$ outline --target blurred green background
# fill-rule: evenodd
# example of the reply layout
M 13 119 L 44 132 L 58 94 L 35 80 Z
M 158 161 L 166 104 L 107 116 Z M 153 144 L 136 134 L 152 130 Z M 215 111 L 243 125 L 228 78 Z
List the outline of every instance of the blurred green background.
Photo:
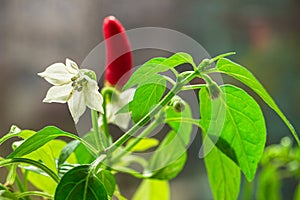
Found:
M 229 51 L 235 51 L 239 53 L 231 58 L 250 69 L 263 83 L 298 131 L 300 130 L 300 110 L 298 106 L 300 99 L 300 25 L 300 0 L 229 0 L 225 1 L 217 0 L 153 0 L 149 1 L 133 0 L 113 0 L 109 1 L 97 0 L 84 1 L 80 0 L 46 0 L 42 1 L 36 0 L 21 1 L 17 0 L 1 0 L 0 5 L 0 89 L 1 93 L 0 104 L 0 136 L 8 132 L 11 125 L 15 124 L 24 129 L 28 128 L 37 130 L 47 125 L 55 125 L 71 132 L 76 131 L 72 120 L 66 105 L 60 104 L 43 104 L 42 100 L 47 90 L 50 85 L 36 75 L 54 62 L 63 62 L 67 56 L 80 63 L 91 50 L 102 40 L 102 20 L 109 15 L 115 15 L 127 29 L 149 26 L 169 28 L 184 33 L 198 41 L 212 56 Z M 198 152 L 201 144 L 199 134 L 190 148 L 189 160 L 184 170 L 175 180 L 171 181 L 172 199 L 176 200 L 185 199 L 191 200 L 202 199 L 212 199 L 203 163 L 198 157 Z M 266 117 L 268 131 L 267 144 L 278 143 L 282 137 L 290 134 L 287 128 L 275 114 L 260 101 Z M 121 190 L 129 197 L 139 183 L 129 176 L 124 176 L 119 179 Z M 0 147 L 0 156 L 5 156 L 11 151 L 9 141 Z M 4 181 L 5 170 L 0 168 L 0 180 Z M 288 200 L 290 191 L 284 191 L 286 195 Z

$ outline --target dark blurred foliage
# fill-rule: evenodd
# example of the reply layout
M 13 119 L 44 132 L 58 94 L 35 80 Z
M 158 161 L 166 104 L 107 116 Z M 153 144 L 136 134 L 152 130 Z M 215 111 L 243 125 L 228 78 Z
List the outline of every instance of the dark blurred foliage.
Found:
M 50 85 L 36 75 L 54 62 L 64 62 L 65 57 L 69 57 L 81 64 L 85 57 L 99 42 L 103 40 L 101 27 L 103 18 L 109 15 L 115 15 L 124 25 L 128 29 L 149 26 L 164 27 L 179 31 L 193 38 L 203 45 L 212 56 L 218 54 L 229 51 L 235 51 L 239 54 L 231 58 L 250 69 L 263 83 L 297 129 L 300 130 L 300 110 L 298 104 L 300 100 L 300 46 L 300 25 L 300 0 L 231 0 L 223 1 L 213 0 L 209 1 L 201 0 L 153 0 L 149 1 L 131 0 L 97 1 L 67 0 L 63 1 L 55 0 L 29 0 L 25 1 L 11 0 L 1 0 L 0 5 L 0 87 L 1 94 L 0 103 L 0 135 L 6 134 L 13 123 L 24 129 L 28 128 L 37 130 L 46 125 L 55 125 L 71 132 L 76 131 L 66 105 L 58 104 L 43 104 L 42 100 L 47 90 Z M 197 158 L 198 151 L 200 147 L 200 139 L 198 135 L 190 149 L 189 161 L 184 171 L 172 184 L 172 199 L 200 199 L 212 199 L 202 161 Z M 268 144 L 279 142 L 280 138 L 290 134 L 288 130 L 276 115 L 260 101 L 265 113 L 268 130 Z M 122 185 L 132 192 L 136 185 L 127 182 L 133 179 L 126 176 L 122 180 Z M 10 144 L 0 148 L 0 156 L 5 156 L 10 150 Z M 142 58 L 133 58 L 137 60 Z

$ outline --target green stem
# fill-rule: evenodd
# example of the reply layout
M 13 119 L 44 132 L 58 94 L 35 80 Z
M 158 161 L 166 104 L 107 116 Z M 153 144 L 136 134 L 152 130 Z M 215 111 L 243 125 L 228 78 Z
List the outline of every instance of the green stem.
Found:
M 175 84 L 176 86 L 176 82 L 171 78 L 167 76 L 163 75 L 164 78 L 170 83 L 174 86 Z
M 37 196 L 44 197 L 49 199 L 53 199 L 53 196 L 49 194 L 43 192 L 37 191 L 26 191 L 28 192 L 23 192 L 17 195 L 16 194 L 16 198 L 20 199 L 21 198 L 29 196 Z
M 235 53 L 237 52 L 227 52 L 229 53 L 225 53 L 217 56 L 211 59 L 212 62 L 214 62 L 222 58 L 227 57 L 233 55 L 237 54 Z
M 107 108 L 106 110 L 107 99 L 108 93 L 104 93 L 103 100 L 104 98 L 103 103 L 103 112 L 104 110 L 102 117 L 102 126 L 105 137 L 106 135 L 105 143 L 105 147 L 108 147 L 111 143 L 112 142 L 111 137 L 109 133 L 107 118 Z
M 167 118 L 165 121 L 166 123 L 171 122 L 178 122 L 189 123 L 195 125 L 199 127 L 200 125 L 199 120 L 190 118 Z
M 13 163 L 24 163 L 29 164 L 36 167 L 40 169 L 49 175 L 54 181 L 58 183 L 60 180 L 59 176 L 49 168 L 43 164 L 37 161 L 25 158 L 11 158 L 13 159 L 8 159 L 1 161 L 0 162 L 0 167 L 12 164 Z
M 98 118 L 98 114 L 96 110 L 91 110 L 92 125 L 94 132 L 95 140 L 97 149 L 100 151 L 101 151 L 105 148 L 103 143 L 103 139 L 100 132 L 99 133 Z
M 205 87 L 207 85 L 205 84 L 197 84 L 195 85 L 188 85 L 183 87 L 182 90 L 190 90 L 201 89 Z
M 107 152 L 111 152 L 115 151 L 118 147 L 125 143 L 129 138 L 139 130 L 142 126 L 144 124 L 152 117 L 158 113 L 161 109 L 163 107 L 168 104 L 171 99 L 182 89 L 184 85 L 185 85 L 198 75 L 198 72 L 194 71 L 189 73 L 190 74 L 185 73 L 186 77 L 182 79 L 178 82 L 176 84 L 162 100 L 146 115 L 144 117 L 122 136 L 110 146 L 107 148 Z

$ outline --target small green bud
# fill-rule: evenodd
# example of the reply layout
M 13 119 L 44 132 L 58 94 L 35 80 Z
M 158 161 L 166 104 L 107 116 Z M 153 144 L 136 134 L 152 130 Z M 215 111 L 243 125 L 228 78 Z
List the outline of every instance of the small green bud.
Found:
M 184 102 L 179 96 L 175 96 L 175 98 L 174 96 L 170 102 L 170 106 L 172 106 L 175 112 L 180 112 L 184 111 L 185 107 L 185 103 Z
M 210 96 L 210 97 L 212 100 L 217 99 L 220 95 L 220 89 L 218 85 L 214 82 L 210 82 L 212 83 L 208 84 L 208 89 Z
M 200 71 L 200 72 L 204 70 L 206 68 L 211 66 L 212 62 L 210 59 L 206 58 L 205 59 L 204 58 L 198 66 L 198 71 Z
M 181 101 L 175 101 L 173 105 L 173 107 L 174 111 L 179 112 L 180 112 L 184 111 L 185 107 L 185 104 Z

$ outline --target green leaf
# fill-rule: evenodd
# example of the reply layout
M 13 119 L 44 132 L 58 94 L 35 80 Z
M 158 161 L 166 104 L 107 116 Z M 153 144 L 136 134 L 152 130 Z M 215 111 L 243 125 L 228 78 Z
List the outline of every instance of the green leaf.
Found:
M 253 180 L 257 167 L 259 161 L 262 156 L 266 140 L 266 128 L 263 114 L 259 106 L 254 99 L 241 89 L 231 85 L 224 85 L 220 87 L 221 93 L 219 98 L 214 100 L 210 99 L 208 91 L 205 89 L 200 90 L 199 96 L 200 100 L 200 112 L 202 117 L 200 122 L 204 132 L 207 133 L 210 138 L 221 138 L 223 142 L 221 144 L 226 144 L 223 149 L 216 145 L 221 150 L 230 148 L 230 152 L 234 152 L 236 159 L 233 159 L 232 154 L 227 154 L 229 151 L 222 151 L 239 166 L 249 181 Z M 218 121 L 219 119 L 225 117 L 224 121 Z M 220 111 L 221 112 L 216 112 L 215 108 Z M 225 116 L 223 111 L 223 110 L 225 110 Z
M 99 170 L 101 171 L 96 174 L 96 175 L 100 180 L 103 184 L 106 190 L 108 195 L 111 196 L 113 195 L 116 188 L 116 180 L 114 176 L 110 171 L 106 170 Z
M 36 150 L 24 156 L 23 157 L 38 161 L 43 163 L 53 171 L 57 173 L 58 173 L 57 167 L 57 163 L 56 162 L 59 157 L 60 153 L 65 146 L 66 146 L 66 142 L 65 142 L 61 140 L 53 140 Z M 46 176 L 38 170 L 27 168 L 24 169 L 28 169 L 28 175 L 27 179 L 37 188 L 50 194 L 54 194 L 55 189 L 57 185 L 57 183 L 52 179 L 48 176 Z M 70 154 L 69 158 L 67 159 L 68 163 L 78 163 L 74 154 Z
M 210 152 L 204 157 L 204 160 L 211 189 L 215 200 L 221 200 L 225 199 L 232 200 L 238 199 L 238 196 L 240 188 L 240 170 L 238 166 L 230 159 L 217 148 L 213 147 L 212 149 L 208 148 Z M 203 148 L 206 149 L 206 147 Z M 208 143 L 204 144 L 205 145 Z
M 85 142 L 79 138 L 75 135 L 65 132 L 53 126 L 49 126 L 42 129 L 35 134 L 31 137 L 26 140 L 17 148 L 9 155 L 8 154 L 7 158 L 20 157 L 21 157 L 30 153 L 36 150 L 55 138 L 60 136 L 64 136 L 79 140 L 82 142 Z M 96 152 L 95 149 L 94 152 Z
M 168 58 L 162 58 L 160 57 L 154 58 L 150 60 L 145 63 L 137 70 L 136 70 L 123 88 L 123 90 L 125 90 L 137 84 L 141 85 L 144 84 L 152 83 L 153 76 L 160 72 L 164 72 L 170 69 L 180 65 L 188 63 L 195 67 L 195 65 L 192 57 L 188 54 L 183 52 L 180 52 L 175 54 Z
M 140 84 L 147 83 L 149 79 L 149 77 L 153 77 L 153 75 L 157 75 L 158 72 L 163 72 L 168 70 L 169 68 L 168 66 L 162 65 L 161 64 L 166 58 L 157 57 L 150 60 L 145 63 L 131 75 L 130 79 L 127 82 L 123 88 L 123 91 L 128 89 L 132 87 L 137 84 Z
M 168 66 L 169 68 L 173 68 L 180 65 L 185 64 L 189 64 L 196 68 L 196 67 L 193 60 L 192 56 L 186 53 L 182 52 L 177 52 L 179 53 L 176 53 L 162 62 L 161 65 Z
M 81 143 L 80 143 L 78 147 L 76 148 L 74 152 L 77 160 L 78 162 L 78 164 L 89 164 L 95 160 L 96 158 L 86 147 L 86 146 Z
M 275 102 L 262 85 L 255 77 L 252 73 L 242 66 L 225 58 L 221 58 L 216 64 L 217 72 L 223 73 L 231 76 L 235 78 L 243 83 L 249 87 L 261 97 L 265 102 L 268 105 L 277 113 L 287 126 L 289 128 L 298 144 L 300 147 L 300 141 L 294 128 L 277 105 L 276 104 Z
M 58 163 L 57 165 L 59 166 L 65 162 L 70 155 L 74 152 L 77 147 L 81 144 L 80 141 L 76 140 L 72 140 L 74 141 L 69 142 L 62 150 L 59 156 Z
M 135 200 L 166 200 L 170 199 L 170 191 L 168 181 L 157 180 L 151 179 L 144 179 L 138 189 L 134 195 L 132 199 Z
M 59 157 L 61 151 L 65 146 L 66 144 L 67 143 L 61 140 L 52 140 L 40 148 L 33 152 L 32 152 L 24 157 L 29 158 L 30 158 L 34 160 L 38 160 L 41 161 L 51 169 L 56 172 L 57 172 L 57 166 L 56 162 Z M 41 190 L 45 191 L 50 194 L 54 194 L 55 189 L 57 185 L 50 177 L 45 176 L 42 174 L 29 171 L 28 174 L 28 180 L 36 187 Z M 68 163 L 78 163 L 74 154 L 71 154 L 67 160 Z
M 156 105 L 160 100 L 164 93 L 166 85 L 166 81 L 162 77 L 158 76 L 158 79 L 154 80 L 152 80 L 156 83 L 147 84 L 140 86 L 137 88 L 135 93 L 133 99 L 130 104 L 130 109 L 132 112 L 132 118 L 134 122 L 137 122 L 149 113 L 150 109 Z
M 99 178 L 89 171 L 90 167 L 89 165 L 82 165 L 77 167 L 76 167 L 66 173 L 62 178 L 60 182 L 57 187 L 54 198 L 56 200 L 108 200 L 107 193 L 103 184 Z
M 173 178 L 177 176 L 184 166 L 187 157 L 186 153 L 186 149 L 184 144 L 180 137 L 179 138 L 175 131 L 170 131 L 162 142 L 159 147 L 151 158 L 148 166 L 145 170 L 143 174 L 147 177 L 158 179 L 168 180 Z
M 159 179 L 164 179 L 168 180 L 173 178 L 177 176 L 184 166 L 187 158 L 186 150 L 187 146 L 190 142 L 191 138 L 192 124 L 181 119 L 189 119 L 193 120 L 191 111 L 190 107 L 187 103 L 183 101 L 185 109 L 181 112 L 174 111 L 173 107 L 167 107 L 166 112 L 166 120 L 170 126 L 173 130 L 167 135 L 158 148 L 150 160 L 148 167 L 145 169 L 144 176 Z
M 159 140 L 158 140 L 154 138 L 142 138 L 137 145 L 136 145 L 129 151 L 134 152 L 138 152 L 145 151 L 151 148 L 155 147 L 159 144 Z M 128 145 L 135 139 L 131 139 L 127 142 L 127 146 Z

